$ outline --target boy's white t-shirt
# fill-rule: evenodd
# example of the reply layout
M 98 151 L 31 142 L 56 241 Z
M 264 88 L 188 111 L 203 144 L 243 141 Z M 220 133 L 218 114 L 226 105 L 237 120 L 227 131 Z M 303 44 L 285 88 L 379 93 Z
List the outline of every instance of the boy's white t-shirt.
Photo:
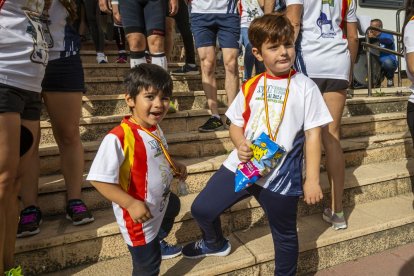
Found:
M 173 178 L 173 174 L 170 165 L 166 159 L 157 141 L 138 126 L 130 122 L 127 117 L 122 121 L 121 125 L 116 127 L 107 134 L 103 140 L 95 157 L 87 177 L 87 181 L 95 181 L 107 183 L 111 183 L 115 185 L 128 185 L 127 193 L 137 199 L 144 201 L 152 214 L 153 218 L 143 223 L 133 223 L 128 211 L 117 204 L 113 202 L 113 210 L 122 235 L 126 243 L 131 246 L 138 246 L 147 244 L 157 237 L 168 203 L 170 190 L 170 184 Z M 161 138 L 165 147 L 167 147 L 166 141 L 160 128 L 158 126 L 158 132 L 155 127 L 148 130 Z
M 343 31 L 347 22 L 357 22 L 356 11 L 356 0 L 331 0 L 327 1 L 317 0 L 286 0 L 287 6 L 294 4 L 298 4 L 303 5 L 303 9 L 301 31 L 297 40 L 297 49 L 296 66 L 299 71 L 312 78 L 321 78 L 349 80 L 349 76 L 351 63 L 348 47 L 348 43 Z
M 0 83 L 10 86 L 34 92 L 40 92 L 45 69 L 48 61 L 48 47 L 45 41 L 43 29 L 47 21 L 42 15 L 44 4 L 44 0 L 35 0 L 31 1 L 21 0 L 6 0 L 0 2 Z
M 317 127 L 323 126 L 332 122 L 332 118 L 318 88 L 314 82 L 303 74 L 293 71 L 289 88 L 289 93 L 283 121 L 280 127 L 276 142 L 285 148 L 286 154 L 279 166 L 256 183 L 279 194 L 297 196 L 302 194 L 302 172 L 303 148 L 305 140 L 305 131 Z M 257 85 L 250 99 L 246 99 L 243 92 L 247 87 L 246 82 L 225 114 L 235 126 L 245 127 L 244 136 L 251 141 L 255 140 L 262 132 L 268 134 L 263 96 L 264 73 L 254 77 L 253 85 Z M 267 75 L 267 92 L 270 122 L 273 134 L 279 123 L 281 111 L 288 81 L 288 75 L 274 77 Z M 236 148 L 230 154 L 223 164 L 228 169 L 235 173 L 239 162 Z
M 240 8 L 241 12 L 240 17 L 240 26 L 243 28 L 248 28 L 250 25 L 251 21 L 257 17 L 261 17 L 264 13 L 260 6 L 258 2 L 258 0 L 241 0 L 240 3 Z
M 404 36 L 403 40 L 405 49 L 405 58 L 408 53 L 413 53 L 414 51 L 414 18 L 407 23 L 407 24 L 404 30 Z M 407 74 L 407 76 L 412 83 L 410 87 L 410 89 L 412 93 L 409 98 L 409 101 L 414 103 L 414 76 L 408 71 L 410 70 L 406 70 Z
M 191 4 L 190 9 L 191 7 L 191 13 L 212 14 L 233 14 L 237 13 L 237 1 L 233 0 L 193 0 L 189 2 Z

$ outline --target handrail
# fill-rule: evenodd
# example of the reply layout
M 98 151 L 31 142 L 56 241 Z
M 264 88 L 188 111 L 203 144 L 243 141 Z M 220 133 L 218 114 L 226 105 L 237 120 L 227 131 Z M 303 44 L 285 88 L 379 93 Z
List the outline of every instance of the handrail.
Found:
M 396 31 L 399 33 L 401 33 L 401 24 L 400 13 L 406 10 L 403 8 L 401 8 L 397 10 L 396 15 Z M 398 77 L 398 86 L 400 87 L 402 86 L 401 67 L 401 56 L 399 56 L 397 57 L 398 61 L 398 73 L 397 71 Z M 401 36 L 401 38 L 397 37 L 397 51 L 401 53 L 403 48 L 402 46 L 403 44 L 403 40 Z
M 365 43 L 363 43 L 364 47 L 367 47 L 366 51 L 367 55 L 368 78 L 368 96 L 370 97 L 372 94 L 372 78 L 371 57 L 371 48 L 373 48 L 380 51 L 381 52 L 385 52 L 394 54 L 400 57 L 403 55 L 399 52 L 379 47 L 379 46 L 370 43 L 370 38 L 368 35 L 369 31 L 373 30 L 381 32 L 388 33 L 399 37 L 403 36 L 402 35 L 401 33 L 372 26 L 369 27 L 368 27 L 365 33 Z

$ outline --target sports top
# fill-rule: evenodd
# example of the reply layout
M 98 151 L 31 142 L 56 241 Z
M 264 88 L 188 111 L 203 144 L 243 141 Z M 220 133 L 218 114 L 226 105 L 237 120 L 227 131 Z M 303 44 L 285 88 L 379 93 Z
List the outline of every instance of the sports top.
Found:
M 207 14 L 205 13 L 214 14 L 236 14 L 237 12 L 236 5 L 237 7 L 237 1 L 233 0 L 192 0 L 190 8 L 191 8 L 191 13 L 202 13 Z
M 243 28 L 247 28 L 249 27 L 251 22 L 254 18 L 262 16 L 264 13 L 260 6 L 258 2 L 258 0 L 241 0 L 239 3 L 239 8 L 241 12 L 240 15 L 240 26 Z
M 408 53 L 413 53 L 414 51 L 414 15 L 405 27 L 404 32 L 404 36 L 403 40 L 405 49 L 405 58 Z M 410 70 L 406 70 L 407 74 L 407 76 L 412 83 L 410 87 L 410 89 L 412 93 L 409 97 L 409 101 L 414 103 L 414 76 L 408 71 Z

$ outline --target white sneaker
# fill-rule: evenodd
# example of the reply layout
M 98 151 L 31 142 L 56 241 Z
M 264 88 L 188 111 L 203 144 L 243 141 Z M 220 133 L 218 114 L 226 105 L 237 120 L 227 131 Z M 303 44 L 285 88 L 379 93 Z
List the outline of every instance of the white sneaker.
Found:
M 326 208 L 323 213 L 323 220 L 327 222 L 328 223 L 332 224 L 332 228 L 335 230 L 346 229 L 347 227 L 347 223 L 344 217 L 338 217 L 335 213 L 334 214 L 330 208 Z
M 98 64 L 108 63 L 108 61 L 107 56 L 103 55 L 97 55 L 96 59 Z

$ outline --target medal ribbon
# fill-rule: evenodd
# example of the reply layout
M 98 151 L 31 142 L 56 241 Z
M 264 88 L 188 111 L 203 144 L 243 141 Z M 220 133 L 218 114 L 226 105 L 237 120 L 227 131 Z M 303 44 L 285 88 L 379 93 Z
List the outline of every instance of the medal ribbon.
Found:
M 266 78 L 267 73 L 264 74 L 264 100 L 265 108 L 266 122 L 269 136 L 271 140 L 276 141 L 280 126 L 284 117 L 287 101 L 289 94 L 289 89 L 291 78 L 292 69 L 290 69 L 289 72 L 286 90 L 285 91 L 284 102 L 283 100 L 282 110 L 280 114 L 280 121 L 277 127 L 274 136 L 272 133 L 270 124 L 268 108 L 267 91 L 267 76 Z
M 167 150 L 159 137 L 159 132 L 157 126 L 156 127 L 156 131 L 158 135 L 158 136 L 154 134 L 144 127 L 138 124 L 135 119 L 131 116 L 129 120 L 135 124 L 139 125 L 141 129 L 157 141 L 164 155 L 171 167 L 174 172 L 174 174 L 179 175 L 181 175 L 180 174 L 174 163 L 171 158 Z

